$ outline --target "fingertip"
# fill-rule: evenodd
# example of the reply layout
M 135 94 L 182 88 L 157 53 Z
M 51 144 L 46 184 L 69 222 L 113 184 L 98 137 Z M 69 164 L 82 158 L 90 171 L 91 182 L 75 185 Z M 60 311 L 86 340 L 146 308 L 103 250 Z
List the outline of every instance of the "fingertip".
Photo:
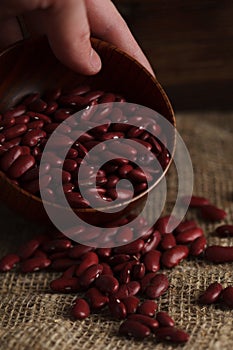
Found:
M 90 65 L 92 69 L 93 73 L 91 74 L 95 74 L 97 73 L 101 70 L 102 64 L 101 60 L 99 56 L 96 51 L 92 48 L 91 50 L 90 57 Z

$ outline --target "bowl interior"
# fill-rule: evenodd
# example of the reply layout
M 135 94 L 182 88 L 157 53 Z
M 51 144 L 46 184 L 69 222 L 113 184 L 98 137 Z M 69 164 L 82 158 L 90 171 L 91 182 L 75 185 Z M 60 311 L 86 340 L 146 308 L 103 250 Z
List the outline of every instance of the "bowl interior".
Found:
M 93 38 L 93 45 L 101 57 L 102 61 L 102 70 L 96 76 L 84 76 L 74 72 L 59 62 L 53 54 L 46 39 L 41 37 L 17 43 L 4 51 L 0 55 L 0 113 L 15 105 L 22 97 L 32 92 L 39 92 L 42 94 L 46 91 L 58 87 L 60 87 L 64 89 L 74 87 L 80 84 L 86 83 L 90 85 L 92 89 L 101 89 L 122 94 L 130 102 L 140 104 L 150 108 L 158 112 L 175 126 L 175 120 L 173 110 L 165 93 L 158 82 L 137 62 L 121 51 L 109 44 Z M 43 219 L 47 220 L 47 216 L 43 207 L 42 201 L 38 198 L 13 185 L 4 174 L 0 171 L 0 198 L 8 205 L 20 213 L 32 219 Z M 102 222 L 106 219 L 106 215 L 92 209 L 75 210 L 75 212 L 84 219 L 95 223 Z M 115 220 L 118 216 L 137 210 L 143 204 L 146 198 L 146 193 L 137 197 L 127 206 L 127 210 L 119 211 L 118 214 L 107 214 L 109 220 Z M 175 135 L 169 140 L 174 150 L 175 144 Z M 171 163 L 169 163 L 164 173 L 165 173 Z M 93 210 L 96 214 L 93 218 Z

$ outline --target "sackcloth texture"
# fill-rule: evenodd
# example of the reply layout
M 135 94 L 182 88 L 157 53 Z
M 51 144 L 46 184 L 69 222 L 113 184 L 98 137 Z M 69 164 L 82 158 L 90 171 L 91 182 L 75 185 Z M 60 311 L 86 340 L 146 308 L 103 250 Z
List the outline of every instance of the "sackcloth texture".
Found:
M 177 326 L 182 328 L 190 334 L 190 341 L 184 345 L 174 345 L 158 343 L 152 338 L 142 341 L 136 341 L 117 336 L 119 322 L 111 319 L 106 312 L 95 314 L 83 321 L 74 321 L 69 317 L 70 306 L 77 296 L 73 294 L 55 294 L 50 291 L 49 284 L 52 279 L 60 274 L 54 273 L 42 272 L 23 275 L 16 271 L 0 274 L 0 350 L 73 350 L 77 349 L 114 350 L 147 350 L 151 349 L 220 350 L 233 350 L 233 311 L 220 305 L 204 306 L 198 305 L 197 299 L 201 292 L 211 283 L 215 281 L 222 282 L 224 286 L 233 285 L 233 264 L 221 264 L 217 265 L 209 264 L 201 259 L 191 259 L 183 262 L 175 269 L 165 271 L 170 278 L 170 287 L 167 293 L 158 300 L 160 310 L 168 311 L 176 322 Z M 232 155 L 233 127 L 233 114 L 220 112 L 188 113 L 177 114 L 177 127 L 189 150 L 193 163 L 195 178 L 194 194 L 207 197 L 214 203 L 227 211 L 227 219 L 222 223 L 233 223 L 233 159 Z M 43 228 L 25 220 L 13 213 L 1 204 L 0 217 L 1 222 L 0 245 L 0 256 L 15 249 L 20 244 L 39 232 L 43 232 Z M 233 245 L 233 238 L 220 239 L 213 234 L 214 229 L 219 223 L 204 223 L 195 211 L 189 211 L 186 217 L 196 219 L 203 228 L 210 244 Z M 167 212 L 169 213 L 174 202 L 176 189 L 175 180 L 175 170 L 173 166 L 168 173 L 168 181 L 169 187 Z

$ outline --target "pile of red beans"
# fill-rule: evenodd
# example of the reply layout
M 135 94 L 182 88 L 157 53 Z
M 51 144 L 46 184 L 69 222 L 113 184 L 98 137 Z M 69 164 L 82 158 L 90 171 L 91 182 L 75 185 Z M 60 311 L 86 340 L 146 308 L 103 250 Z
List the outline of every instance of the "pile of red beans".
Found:
M 102 309 L 108 308 L 111 317 L 118 320 L 122 320 L 119 330 L 120 335 L 143 339 L 152 335 L 156 341 L 168 341 L 176 343 L 186 342 L 189 338 L 188 334 L 175 326 L 175 321 L 164 311 L 157 312 L 157 299 L 165 294 L 169 287 L 168 271 L 181 263 L 183 259 L 197 257 L 206 259 L 212 263 L 225 262 L 233 262 L 233 247 L 210 246 L 206 248 L 207 242 L 202 229 L 197 224 L 194 220 L 186 220 L 180 223 L 173 232 L 166 232 L 169 215 L 159 219 L 152 229 L 144 233 L 142 237 L 130 243 L 113 248 L 95 248 L 75 243 L 57 231 L 52 231 L 48 234 L 38 236 L 21 246 L 15 254 L 8 254 L 0 260 L 0 271 L 9 271 L 19 264 L 19 268 L 22 273 L 27 273 L 47 269 L 51 271 L 61 271 L 61 276 L 50 283 L 51 289 L 56 293 L 70 293 L 79 295 L 71 309 L 71 314 L 74 319 L 81 320 Z M 231 309 L 233 306 L 233 287 L 229 286 L 222 290 L 222 286 L 218 283 L 214 283 L 200 296 L 200 304 L 210 304 L 220 300 Z M 216 230 L 216 234 L 223 236 L 233 236 L 233 225 L 221 225 Z M 211 204 L 207 201 L 202 205 L 203 198 L 192 196 L 191 205 L 203 211 L 203 205 L 207 205 L 210 211 Z M 219 221 L 219 208 L 214 207 L 208 220 Z M 142 219 L 140 228 L 142 232 L 145 223 Z M 227 214 L 222 210 L 222 219 Z
M 18 105 L 0 115 L 0 168 L 13 182 L 32 194 L 40 197 L 40 189 L 44 189 L 42 197 L 53 203 L 59 198 L 60 192 L 56 187 L 59 172 L 57 168 L 63 163 L 62 181 L 64 192 L 69 203 L 74 208 L 87 208 L 91 205 L 80 193 L 80 181 L 84 183 L 85 191 L 94 191 L 88 184 L 88 179 L 96 179 L 97 192 L 104 200 L 110 202 L 116 199 L 126 200 L 138 195 L 146 190 L 159 177 L 169 162 L 171 157 L 166 147 L 167 139 L 160 127 L 159 123 L 149 115 L 140 115 L 135 105 L 126 104 L 122 96 L 100 90 L 92 91 L 90 86 L 80 86 L 68 91 L 62 91 L 58 89 L 48 92 L 42 96 L 38 93 L 32 93 L 23 98 Z M 39 167 L 43 151 L 48 140 L 51 135 L 62 122 L 63 124 L 62 132 L 51 146 L 55 150 L 46 156 L 50 159 L 41 169 L 41 179 L 39 187 Z M 95 172 L 99 160 L 86 157 L 91 149 L 98 145 L 102 148 L 100 153 L 111 159 Z M 152 159 L 148 152 L 143 153 L 138 149 L 139 145 L 152 152 L 161 166 L 152 166 Z M 116 185 L 120 179 L 126 178 L 132 182 L 134 191 L 126 183 L 116 190 Z M 84 121 L 89 128 L 80 137 L 76 138 L 75 134 L 82 129 Z M 60 158 L 59 153 L 66 146 L 69 150 L 65 159 Z M 121 139 L 135 141 L 133 148 L 131 144 L 123 144 L 116 140 Z M 69 121 L 69 117 L 77 112 L 81 112 L 78 119 Z M 114 147 L 107 146 L 105 141 L 114 139 Z M 82 179 L 78 178 L 78 170 L 82 162 Z M 153 131 L 153 135 L 145 130 L 148 126 Z M 135 122 L 140 123 L 140 127 L 134 126 Z M 156 136 L 163 140 L 161 143 Z
M 133 229 L 123 227 L 131 218 L 124 218 L 116 224 L 115 234 L 125 245 L 109 248 L 97 248 L 77 243 L 55 230 L 45 235 L 40 235 L 21 246 L 15 254 L 9 254 L 0 259 L 0 271 L 9 271 L 17 265 L 22 273 L 29 273 L 46 269 L 61 272 L 61 276 L 50 283 L 51 289 L 56 293 L 80 293 L 72 308 L 72 318 L 80 320 L 86 318 L 92 313 L 107 307 L 112 318 L 122 320 L 119 330 L 120 335 L 143 339 L 152 334 L 157 341 L 170 341 L 176 343 L 183 343 L 189 340 L 189 335 L 184 331 L 176 327 L 173 319 L 164 311 L 157 312 L 158 306 L 156 300 L 166 293 L 169 287 L 168 270 L 175 267 L 188 257 L 201 257 L 214 263 L 233 262 L 233 247 L 207 246 L 207 241 L 203 231 L 194 220 L 186 220 L 180 223 L 173 232 L 167 232 L 167 226 L 170 216 L 159 218 L 151 229 L 145 229 L 147 223 L 142 219 L 136 228 L 142 232 L 141 237 L 131 242 L 134 235 Z M 56 182 L 58 165 L 63 164 L 63 160 L 59 156 L 59 149 L 69 146 L 69 150 L 63 166 L 63 189 L 71 206 L 77 208 L 88 208 L 90 203 L 80 195 L 77 171 L 84 158 L 93 147 L 113 138 L 127 138 L 138 142 L 155 155 L 161 164 L 161 169 L 165 169 L 170 160 L 166 145 L 168 141 L 156 121 L 146 116 L 137 115 L 137 109 L 127 110 L 127 118 L 122 108 L 103 106 L 101 113 L 96 114 L 94 107 L 98 104 L 114 102 L 126 102 L 122 96 L 101 91 L 91 91 L 90 86 L 81 86 L 65 93 L 58 89 L 41 96 L 37 93 L 29 94 L 15 107 L 0 115 L 0 169 L 17 185 L 36 196 L 40 196 L 39 179 L 39 168 L 43 150 L 50 136 L 60 123 L 76 112 L 83 110 L 78 125 L 66 125 L 65 133 L 61 135 L 60 142 L 54 145 L 54 152 L 49 163 L 44 165 L 41 184 L 46 190 L 48 200 L 54 202 L 59 195 L 50 188 L 50 183 Z M 116 191 L 115 186 L 120 179 L 126 178 L 132 181 L 134 186 L 134 195 L 141 193 L 162 173 L 150 166 L 151 159 L 139 153 L 137 147 L 124 147 L 124 154 L 119 153 L 120 147 L 113 151 L 103 146 L 102 151 L 106 151 L 112 156 L 112 160 L 103 165 L 97 175 L 89 169 L 83 180 L 96 176 L 98 193 L 107 201 L 115 200 L 117 195 L 125 199 L 132 195 L 127 187 Z M 226 216 L 225 211 L 211 204 L 207 199 L 193 196 L 189 206 L 198 208 L 203 219 L 213 221 L 223 220 Z M 229 307 L 233 307 L 233 295 L 231 285 L 223 290 L 219 284 L 214 284 L 200 297 L 200 302 L 209 304 L 220 299 Z M 88 121 L 90 129 L 73 142 L 75 127 L 80 128 L 83 121 Z M 94 242 L 97 229 L 92 230 L 87 228 L 76 227 L 77 232 L 85 233 L 85 238 L 90 237 L 90 241 Z M 233 225 L 223 225 L 216 230 L 219 235 L 233 236 Z M 109 113 L 114 114 L 116 123 L 112 123 L 108 118 Z M 148 125 L 152 126 L 154 135 L 144 130 Z M 134 127 L 135 118 L 142 123 L 142 127 Z M 133 158 L 133 162 L 126 159 L 127 152 Z M 156 135 L 163 139 L 163 143 L 158 140 Z M 102 126 L 95 126 L 101 120 Z

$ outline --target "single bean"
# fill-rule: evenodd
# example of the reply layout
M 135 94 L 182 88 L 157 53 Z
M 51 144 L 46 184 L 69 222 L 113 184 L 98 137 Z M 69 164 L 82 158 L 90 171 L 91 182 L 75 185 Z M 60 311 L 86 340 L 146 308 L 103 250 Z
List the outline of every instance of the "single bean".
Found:
M 47 242 L 45 242 L 42 246 L 42 250 L 47 253 L 54 252 L 58 252 L 63 251 L 70 248 L 72 245 L 71 246 L 71 241 L 68 239 L 54 239 L 56 240 L 51 240 Z
M 22 260 L 26 260 L 30 258 L 33 255 L 40 245 L 40 244 L 39 240 L 35 239 L 32 239 L 22 245 L 18 248 L 17 254 L 20 258 Z
M 213 221 L 219 221 L 223 220 L 226 216 L 227 215 L 225 211 L 224 210 L 217 207 L 213 205 L 206 205 L 202 207 L 201 208 L 201 215 L 204 220 Z
M 29 155 L 20 155 L 9 168 L 7 172 L 8 176 L 12 179 L 16 179 L 23 175 L 24 173 L 33 167 L 35 163 L 35 159 L 33 156 Z
M 103 268 L 101 264 L 95 264 L 86 269 L 83 273 L 79 278 L 79 280 L 80 286 L 86 289 L 87 288 L 99 277 L 102 272 Z
M 90 315 L 90 308 L 88 304 L 85 300 L 81 298 L 77 298 L 75 304 L 72 309 L 72 314 L 75 319 L 82 320 L 86 318 Z
M 24 104 L 21 104 L 16 107 L 12 108 L 11 108 L 7 111 L 4 113 L 3 114 L 3 119 L 6 118 L 10 118 L 14 117 L 14 118 L 18 117 L 22 115 L 26 112 L 26 108 Z
M 142 263 L 138 263 L 140 264 L 135 265 L 132 270 L 132 278 L 136 280 L 141 280 L 145 275 L 145 265 Z
M 197 227 L 197 223 L 193 220 L 186 220 L 182 222 L 176 227 L 175 232 L 175 234 L 181 233 L 190 229 L 196 228 Z
M 118 299 L 116 299 L 112 297 L 112 298 L 109 299 L 109 305 L 108 303 L 109 309 L 109 311 L 112 317 L 116 319 L 122 319 L 126 318 L 127 314 L 127 311 L 125 306 L 123 302 Z
M 50 260 L 46 258 L 37 257 L 35 258 L 31 258 L 26 260 L 22 262 L 20 268 L 21 272 L 25 273 L 34 272 L 43 269 L 47 268 L 51 263 L 51 261 Z
M 92 252 L 93 251 L 89 251 L 83 254 L 82 255 L 82 261 L 78 267 L 77 268 L 75 274 L 76 272 L 76 276 L 80 277 L 84 272 L 86 270 L 91 266 L 93 265 L 97 265 L 99 263 L 99 259 L 96 253 Z
M 149 238 L 146 240 L 143 249 L 141 251 L 142 254 L 144 254 L 154 249 L 156 249 L 159 244 L 161 240 L 161 235 L 159 231 L 157 230 L 155 230 L 152 235 L 150 234 Z M 144 238 L 144 235 L 141 237 Z
M 202 253 L 203 253 L 206 248 L 207 244 L 207 240 L 206 240 L 205 236 L 202 236 L 198 238 L 191 243 L 190 248 L 189 254 L 192 256 L 198 256 Z
M 20 116 L 16 118 L 15 117 L 15 122 L 16 126 L 18 124 L 27 124 L 30 120 L 29 116 L 25 115 L 21 115 L 23 116 Z
M 18 125 L 13 125 L 13 126 L 6 129 L 2 132 L 5 137 L 5 140 L 11 140 L 16 138 L 24 134 L 27 130 L 27 126 L 24 124 L 16 124 Z
M 137 312 L 140 314 L 150 317 L 154 317 L 156 311 L 158 307 L 157 303 L 152 300 L 146 300 L 138 306 Z
M 186 244 L 192 242 L 196 239 L 200 237 L 204 234 L 202 229 L 199 227 L 195 227 L 197 228 L 192 228 L 177 234 L 176 236 L 176 240 L 178 244 Z
M 36 120 L 31 122 L 30 122 L 27 124 L 28 130 L 35 129 L 42 129 L 44 125 L 44 122 L 41 120 Z
M 37 99 L 33 101 L 27 106 L 31 111 L 40 113 L 41 112 L 45 111 L 47 107 L 47 103 L 40 98 Z
M 120 335 L 127 336 L 142 340 L 150 335 L 150 328 L 146 326 L 139 322 L 132 320 L 129 319 L 125 321 L 120 325 L 119 332 Z
M 174 327 L 175 323 L 173 319 L 172 319 L 168 313 L 161 311 L 156 314 L 156 319 L 159 323 L 159 326 L 162 327 Z
M 211 284 L 210 284 L 206 290 L 204 292 L 199 298 L 199 302 L 203 304 L 211 304 L 217 301 L 218 300 L 223 288 L 222 289 L 222 285 L 219 283 L 215 282 Z
M 189 205 L 191 207 L 201 207 L 207 205 L 211 204 L 210 203 L 208 199 L 203 197 L 193 196 L 192 195 Z M 184 200 L 186 200 L 185 198 Z
M 137 297 L 133 296 L 129 296 L 127 297 L 122 299 L 122 301 L 124 304 L 126 308 L 127 315 L 130 314 L 132 314 L 136 312 L 138 306 L 140 301 Z
M 18 255 L 14 254 L 8 254 L 4 256 L 0 259 L 0 271 L 3 272 L 9 271 L 13 269 L 18 262 L 20 261 L 20 257 Z
M 157 274 L 155 277 L 154 276 L 150 282 L 150 285 L 146 287 L 145 292 L 146 296 L 151 299 L 159 298 L 162 295 L 166 292 L 169 286 L 169 282 L 167 276 L 163 274 Z
M 51 255 L 50 254 L 50 259 L 53 260 L 51 264 L 50 268 L 55 271 L 64 271 L 68 269 L 69 267 L 73 266 L 74 262 L 75 261 L 66 257 L 66 252 L 58 252 Z M 55 257 L 56 255 L 56 259 Z
M 229 308 L 233 309 L 233 287 L 231 286 L 226 287 L 222 292 L 221 295 L 223 301 Z
M 104 274 L 106 275 L 100 275 L 98 279 L 95 282 L 96 287 L 102 292 L 106 294 L 112 294 L 117 292 L 119 288 L 119 283 L 117 279 L 111 275 L 110 275 Z
M 125 245 L 116 247 L 114 248 L 114 252 L 118 254 L 133 254 L 138 253 L 143 249 L 144 245 L 144 241 L 140 239 L 138 239 L 134 241 Z
M 97 288 L 93 287 L 92 287 L 88 289 L 85 295 L 85 296 L 87 299 L 92 310 L 99 310 L 103 308 L 109 302 L 109 298 L 101 293 Z
M 151 250 L 144 255 L 143 260 L 146 270 L 150 272 L 157 272 L 160 268 L 160 264 L 161 252 L 160 252 L 157 250 Z
M 171 248 L 162 253 L 161 261 L 164 267 L 171 268 L 177 265 L 184 259 L 188 256 L 189 252 L 189 248 L 186 246 L 182 245 L 178 245 L 176 246 Z
M 160 247 L 164 250 L 167 250 L 175 246 L 176 246 L 176 239 L 172 233 L 168 233 L 163 235 L 160 243 Z
M 168 341 L 174 343 L 183 343 L 188 341 L 189 339 L 189 335 L 185 332 L 182 330 L 178 329 L 174 327 L 159 327 L 156 331 L 155 336 L 156 334 L 156 339 L 159 341 Z
M 50 123 L 52 122 L 51 118 L 44 114 L 36 112 L 30 111 L 29 110 L 26 114 L 32 119 L 32 121 L 42 120 L 45 124 Z
M 77 278 L 73 277 L 71 278 L 60 278 L 53 280 L 50 284 L 50 288 L 55 292 L 63 293 L 78 292 L 80 289 L 79 283 Z
M 214 263 L 220 263 L 233 262 L 233 246 L 227 247 L 217 245 L 213 245 L 208 247 L 207 248 L 205 251 L 205 258 L 209 261 L 213 262 Z

